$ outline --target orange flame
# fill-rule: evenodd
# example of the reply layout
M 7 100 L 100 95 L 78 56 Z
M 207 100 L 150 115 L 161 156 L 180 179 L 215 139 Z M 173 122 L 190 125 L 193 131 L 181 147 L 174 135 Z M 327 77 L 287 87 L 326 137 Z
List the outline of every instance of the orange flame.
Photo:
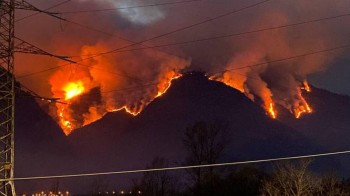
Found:
M 225 73 L 221 76 L 210 76 L 209 79 L 212 80 L 216 80 L 221 82 L 227 85 L 240 91 L 253 101 L 255 101 L 255 98 L 249 92 L 245 91 L 244 85 L 245 81 L 245 77 L 234 77 L 229 73 Z M 312 113 L 312 109 L 305 99 L 302 95 L 302 91 L 300 90 L 304 90 L 307 92 L 311 92 L 311 88 L 306 80 L 302 82 L 302 86 L 297 89 L 298 94 L 297 95 L 298 99 L 295 101 L 297 105 L 297 106 L 292 107 L 291 113 L 293 113 L 294 114 L 296 118 L 300 118 L 302 114 L 307 113 Z M 275 109 L 275 105 L 273 100 L 272 99 L 272 93 L 269 89 L 265 88 L 261 88 L 259 97 L 261 98 L 264 103 L 262 107 L 266 110 L 267 116 L 268 114 L 271 118 L 276 119 L 277 117 L 277 112 Z
M 91 81 L 85 78 L 76 76 L 77 80 L 71 81 L 68 78 L 65 83 L 59 76 L 51 78 L 52 91 L 56 97 L 63 97 L 67 104 L 56 103 L 57 113 L 57 120 L 64 133 L 68 135 L 76 129 L 89 124 L 98 120 L 104 116 L 108 112 L 124 111 L 132 116 L 136 116 L 141 113 L 144 108 L 151 102 L 155 99 L 161 96 L 167 92 L 171 85 L 173 80 L 179 79 L 182 75 L 173 70 L 165 72 L 158 80 L 155 91 L 151 92 L 150 97 L 140 100 L 140 104 L 135 107 L 134 105 L 130 105 L 116 106 L 112 104 L 103 103 L 103 105 L 90 105 L 87 112 L 86 110 L 79 118 L 79 122 L 72 117 L 77 115 L 70 106 L 74 103 L 80 102 L 79 97 L 83 94 L 89 92 L 94 86 Z
M 123 106 L 119 108 L 108 108 L 107 111 L 110 112 L 115 112 L 124 110 L 126 112 L 134 116 L 136 116 L 141 113 L 145 106 L 146 106 L 155 99 L 165 94 L 169 88 L 170 88 L 173 81 L 180 78 L 183 75 L 174 71 L 168 71 L 160 80 L 160 81 L 157 86 L 157 91 L 153 98 L 147 103 L 146 103 L 141 107 L 137 109 L 132 109 L 127 106 Z
M 136 112 L 131 110 L 127 107 L 125 106 L 121 106 L 123 107 L 116 109 L 112 109 L 108 111 L 112 112 L 116 112 L 124 110 L 126 112 L 134 116 L 137 116 L 141 111 L 142 110 L 136 111 Z
M 300 88 L 304 90 L 307 92 L 311 92 L 311 89 L 307 81 L 305 79 L 303 82 L 303 87 Z
M 221 82 L 229 86 L 238 90 L 243 93 L 250 99 L 254 102 L 254 96 L 245 91 L 244 84 L 246 80 L 246 76 L 244 76 L 244 74 L 235 73 L 237 74 L 235 76 L 234 73 L 230 72 L 226 72 L 221 76 L 210 76 L 209 79 L 212 80 L 216 80 Z M 271 96 L 272 96 L 271 92 L 268 90 L 262 90 L 261 93 L 261 97 L 260 97 L 264 103 L 263 107 L 266 111 L 267 115 L 274 119 L 278 118 L 277 117 L 277 113 L 275 109 L 274 108 L 274 103 Z
M 66 118 L 64 116 L 65 109 L 63 108 L 62 107 L 60 111 L 58 111 L 59 115 L 58 114 L 59 118 L 60 125 L 66 135 L 68 135 L 71 131 L 73 129 L 72 124 L 69 120 L 66 120 Z
M 59 123 L 65 134 L 68 135 L 70 134 L 72 130 L 76 128 L 71 120 L 68 107 L 69 107 L 70 101 L 68 101 L 84 93 L 85 89 L 83 82 L 79 80 L 74 82 L 69 82 L 62 87 L 62 91 L 64 92 L 64 99 L 69 102 L 67 104 L 63 104 L 57 103 L 56 106 L 58 108 L 57 113 L 58 113 Z
M 302 94 L 301 90 L 298 90 L 298 94 L 301 101 L 301 105 L 298 107 L 294 109 L 294 113 L 296 118 L 300 118 L 302 114 L 307 113 L 312 113 L 312 109 L 309 105 L 305 99 L 302 95 Z M 311 91 L 306 91 L 309 92 Z
M 182 75 L 183 74 L 177 73 L 174 71 L 168 71 L 164 77 L 166 79 L 164 79 L 157 85 L 158 91 L 156 96 L 154 97 L 156 98 L 161 96 L 165 93 L 166 93 L 168 89 L 169 89 L 171 85 L 173 80 L 179 79 Z
M 273 119 L 276 119 L 277 115 L 276 111 L 275 111 L 273 103 L 271 102 L 269 106 L 268 112 Z
M 68 100 L 79 95 L 83 93 L 85 89 L 83 85 L 82 81 L 79 81 L 75 82 L 70 82 L 64 86 L 62 90 L 65 92 L 65 100 Z
M 226 72 L 221 76 L 223 77 L 211 76 L 208 78 L 211 80 L 215 80 L 223 83 L 226 84 L 226 85 L 236 89 L 243 93 L 245 92 L 244 87 L 245 77 L 242 77 L 242 75 L 236 75 L 239 77 L 234 77 L 232 76 L 232 72 Z
M 70 133 L 73 129 L 72 122 L 70 122 L 66 116 L 67 116 L 66 113 L 66 109 L 67 108 L 63 107 L 61 109 L 57 111 L 58 113 L 59 123 L 63 131 L 66 135 L 69 135 Z

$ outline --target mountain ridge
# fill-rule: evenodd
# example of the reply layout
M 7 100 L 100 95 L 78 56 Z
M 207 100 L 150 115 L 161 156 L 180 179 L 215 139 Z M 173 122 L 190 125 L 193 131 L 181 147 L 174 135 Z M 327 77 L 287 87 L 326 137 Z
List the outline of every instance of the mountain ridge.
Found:
M 181 163 L 186 152 L 182 145 L 183 133 L 186 127 L 198 121 L 212 122 L 217 121 L 227 122 L 230 126 L 230 133 L 231 143 L 221 161 L 236 161 L 249 160 L 325 152 L 331 150 L 337 150 L 338 146 L 325 145 L 321 143 L 322 138 L 315 140 L 315 134 L 304 134 L 303 121 L 307 122 L 314 115 L 319 115 L 316 108 L 313 114 L 303 116 L 297 121 L 293 118 L 283 118 L 275 120 L 267 116 L 265 111 L 237 90 L 218 82 L 207 79 L 204 75 L 198 73 L 186 74 L 178 80 L 174 80 L 172 85 L 164 95 L 157 98 L 146 107 L 138 116 L 134 117 L 122 111 L 107 114 L 101 119 L 91 124 L 74 131 L 69 137 L 61 136 L 56 140 L 55 135 L 59 129 L 57 124 L 44 114 L 39 118 L 29 120 L 24 116 L 19 116 L 17 123 L 25 124 L 25 127 L 18 126 L 18 134 L 22 134 L 17 141 L 19 151 L 16 155 L 16 159 L 21 161 L 15 165 L 19 169 L 16 175 L 21 176 L 48 174 L 98 172 L 116 170 L 139 169 L 143 168 L 156 157 L 163 157 L 167 159 L 174 165 Z M 81 182 L 77 182 L 73 180 L 68 180 L 65 185 L 73 190 L 80 191 L 89 186 Z M 338 159 L 332 158 L 325 161 L 328 166 L 341 168 Z M 21 107 L 29 111 L 33 109 L 40 114 L 38 107 L 34 105 L 27 105 L 25 100 Z M 45 141 L 49 141 L 33 147 L 34 151 L 26 152 L 32 141 Z M 40 126 L 46 127 L 55 133 L 46 133 L 40 138 L 29 133 L 41 134 L 45 132 Z M 119 177 L 111 177 L 110 179 L 119 184 L 127 184 L 126 180 Z M 318 102 L 312 103 L 311 93 L 305 96 L 312 106 L 316 106 Z M 44 185 L 35 183 L 30 186 L 31 190 Z M 24 130 L 32 124 L 36 125 L 24 134 Z M 23 183 L 20 188 L 28 190 L 28 184 Z M 38 157 L 44 159 L 41 164 L 36 163 Z M 32 158 L 30 155 L 40 152 L 38 156 Z M 317 93 L 322 91 L 315 88 L 313 92 Z M 315 119 L 309 123 L 320 123 Z M 72 184 L 79 184 L 79 189 Z M 51 164 L 50 168 L 42 167 Z M 60 159 L 66 164 L 61 165 Z M 290 114 L 284 111 L 286 117 Z M 341 106 L 349 102 L 344 101 Z M 42 122 L 42 118 L 47 120 Z M 55 155 L 54 151 L 58 151 Z

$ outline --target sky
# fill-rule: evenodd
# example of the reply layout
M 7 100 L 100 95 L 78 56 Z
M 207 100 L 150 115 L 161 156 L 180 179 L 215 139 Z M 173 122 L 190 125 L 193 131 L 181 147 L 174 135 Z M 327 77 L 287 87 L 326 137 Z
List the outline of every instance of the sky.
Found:
M 101 118 L 108 112 L 124 110 L 133 115 L 139 114 L 152 100 L 166 92 L 172 80 L 189 71 L 200 71 L 206 73 L 208 78 L 222 82 L 240 91 L 267 111 L 275 118 L 275 105 L 280 105 L 295 115 L 311 110 L 302 95 L 302 91 L 308 80 L 313 85 L 338 93 L 350 95 L 348 79 L 349 68 L 347 55 L 349 48 L 343 46 L 350 42 L 347 32 L 350 26 L 350 20 L 346 9 L 350 3 L 346 1 L 317 1 L 289 0 L 285 1 L 265 0 L 236 1 L 228 0 L 158 1 L 98 0 L 58 1 L 47 1 L 30 1 L 39 8 L 47 9 L 54 6 L 51 11 L 57 13 L 63 20 L 44 14 L 39 14 L 26 18 L 28 11 L 20 11 L 16 16 L 16 36 L 52 53 L 71 57 L 76 64 L 68 63 L 57 58 L 23 54 L 16 55 L 16 65 L 15 74 L 20 82 L 42 96 L 58 98 L 68 104 L 51 104 L 46 110 L 61 126 L 67 136 L 75 129 L 89 124 Z
M 350 95 L 350 87 L 349 83 L 350 69 L 349 65 L 350 61 L 350 59 L 346 57 L 341 57 L 338 62 L 334 63 L 334 65 L 330 67 L 330 68 L 323 72 L 314 74 L 310 76 L 310 79 L 311 83 L 318 87 L 326 89 L 331 91 L 337 93 L 345 95 Z
M 33 44 L 53 53 L 73 56 L 82 54 L 84 48 L 91 46 L 96 51 L 105 48 L 131 44 L 118 38 L 123 38 L 134 41 L 140 41 L 210 18 L 259 2 L 260 1 L 202 0 L 170 5 L 155 6 L 133 9 L 121 9 L 114 11 L 107 11 L 84 13 L 67 13 L 59 16 L 116 36 L 111 36 L 91 30 L 41 14 L 29 18 L 17 23 L 16 28 L 17 36 L 26 40 Z M 171 47 L 162 48 L 160 49 L 184 58 L 187 65 L 181 65 L 178 69 L 199 70 L 207 72 L 220 70 L 230 67 L 229 64 L 239 56 L 251 55 L 244 50 L 267 50 L 254 55 L 270 55 L 271 59 L 286 56 L 304 51 L 300 48 L 311 50 L 336 46 L 348 42 L 347 29 L 350 17 L 341 18 L 289 28 L 224 39 L 215 40 Z M 343 0 L 331 1 L 295 1 L 290 0 L 282 2 L 271 1 L 251 8 L 207 23 L 147 42 L 147 44 L 152 45 L 171 43 L 222 35 L 256 29 L 333 16 L 347 13 L 348 2 Z M 302 77 L 310 77 L 313 84 L 335 92 L 350 95 L 347 74 L 349 70 L 347 64 L 350 60 L 346 56 L 348 50 L 343 50 L 316 57 L 305 64 L 299 60 L 300 66 L 305 66 L 313 67 L 312 70 L 307 70 Z M 51 10 L 58 12 L 63 12 L 135 6 L 163 3 L 173 1 L 134 1 L 122 0 L 118 1 L 108 0 L 99 1 L 93 0 L 78 0 L 68 2 Z M 16 70 L 19 76 L 49 68 L 61 63 L 55 59 L 51 58 L 23 55 L 18 55 Z M 49 82 L 54 70 L 19 79 L 35 90 L 47 96 L 52 95 Z M 56 5 L 59 1 L 31 0 L 32 4 L 43 9 Z M 124 67 L 121 72 L 136 76 L 135 69 L 129 70 Z M 32 13 L 19 11 L 16 18 Z M 130 56 L 121 58 L 135 57 L 138 53 L 132 52 Z

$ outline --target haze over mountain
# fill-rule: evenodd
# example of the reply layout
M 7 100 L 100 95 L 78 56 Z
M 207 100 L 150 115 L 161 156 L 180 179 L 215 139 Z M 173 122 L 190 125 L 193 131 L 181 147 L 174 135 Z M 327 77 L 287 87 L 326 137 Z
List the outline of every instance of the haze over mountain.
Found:
M 16 177 L 63 174 L 124 170 L 145 168 L 156 156 L 167 158 L 172 165 L 181 164 L 184 160 L 185 151 L 182 144 L 183 133 L 187 126 L 191 125 L 198 121 L 215 122 L 223 122 L 229 125 L 229 134 L 230 144 L 226 151 L 224 156 L 220 161 L 236 161 L 299 155 L 349 149 L 348 139 L 350 126 L 348 122 L 350 115 L 350 98 L 313 87 L 311 93 L 304 95 L 314 110 L 312 114 L 303 116 L 299 119 L 295 119 L 289 112 L 282 108 L 277 108 L 280 116 L 275 120 L 268 117 L 263 109 L 240 92 L 219 82 L 208 80 L 202 73 L 189 73 L 174 81 L 167 93 L 156 99 L 142 111 L 142 113 L 135 117 L 121 111 L 108 114 L 98 121 L 75 131 L 67 138 L 53 119 L 34 102 L 33 98 L 19 97 L 17 101 L 16 136 Z M 338 169 L 344 176 L 348 176 L 350 172 L 345 166 L 350 160 L 346 158 L 334 157 L 315 159 L 316 165 L 323 170 Z M 60 187 L 76 192 L 87 192 L 93 178 L 85 179 L 60 180 Z M 56 181 L 25 181 L 16 183 L 19 192 L 28 191 L 36 191 L 43 188 L 51 188 Z M 132 178 L 138 175 L 106 177 L 113 185 L 121 187 L 130 184 Z M 49 164 L 51 167 L 42 167 Z

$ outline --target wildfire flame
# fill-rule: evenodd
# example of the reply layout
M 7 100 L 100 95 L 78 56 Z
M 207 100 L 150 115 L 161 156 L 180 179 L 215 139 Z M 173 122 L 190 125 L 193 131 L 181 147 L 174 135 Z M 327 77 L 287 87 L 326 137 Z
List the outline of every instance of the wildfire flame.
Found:
M 147 97 L 140 97 L 140 99 L 135 99 L 135 103 L 129 104 L 127 103 L 123 105 L 112 104 L 102 98 L 97 105 L 93 102 L 86 105 L 86 102 L 83 98 L 90 95 L 89 94 L 95 87 L 101 88 L 99 84 L 95 84 L 89 77 L 83 77 L 85 74 L 76 74 L 74 80 L 68 79 L 66 81 L 62 81 L 60 77 L 56 77 L 56 82 L 51 82 L 54 87 L 53 90 L 55 97 L 63 97 L 67 104 L 56 103 L 57 114 L 58 122 L 66 135 L 69 135 L 73 130 L 89 124 L 103 117 L 108 112 L 124 111 L 132 116 L 136 116 L 141 113 L 146 106 L 155 99 L 165 94 L 169 89 L 173 81 L 181 77 L 181 74 L 174 70 L 167 70 L 157 79 L 157 83 L 153 89 L 154 90 L 147 89 Z M 209 79 L 219 81 L 242 92 L 253 101 L 261 100 L 262 106 L 265 110 L 268 116 L 274 119 L 277 119 L 277 112 L 275 108 L 276 103 L 273 98 L 273 93 L 266 85 L 262 85 L 258 95 L 251 94 L 246 87 L 245 89 L 245 77 L 234 78 L 229 74 L 224 74 L 220 77 L 216 76 L 209 77 Z M 312 111 L 310 106 L 302 95 L 303 91 L 310 93 L 311 89 L 307 81 L 303 81 L 297 91 L 297 101 L 291 111 L 296 116 L 294 117 L 299 118 L 305 113 L 311 113 Z M 81 108 L 79 104 L 83 104 L 83 112 Z
M 71 104 L 70 100 L 84 93 L 85 89 L 83 82 L 80 80 L 72 82 L 69 82 L 62 87 L 62 91 L 64 92 L 64 98 L 67 102 L 67 104 L 63 104 L 57 103 L 56 105 L 58 109 L 57 111 L 60 125 L 66 135 L 70 134 L 72 130 L 76 128 L 73 123 L 70 119 L 69 110 L 69 105 Z
M 307 81 L 305 79 L 303 82 L 303 87 L 300 88 L 304 90 L 307 92 L 311 92 L 311 89 Z
M 245 92 L 244 88 L 244 84 L 245 80 L 243 77 L 233 77 L 227 72 L 225 72 L 222 77 L 210 76 L 209 78 L 210 80 L 214 80 L 219 81 L 227 85 L 238 90 L 243 93 Z
M 298 107 L 294 109 L 294 113 L 296 118 L 300 118 L 302 114 L 307 113 L 312 113 L 312 109 L 311 108 L 305 99 L 302 95 L 302 93 L 300 89 L 299 88 L 298 93 L 299 97 L 301 101 L 301 105 Z M 302 90 L 303 88 L 306 92 L 310 92 L 311 90 L 308 84 L 306 83 L 308 82 L 304 82 L 304 87 L 301 87 Z M 308 85 L 305 85 L 306 84 Z
M 68 135 L 69 133 L 72 129 L 72 123 L 69 121 L 65 119 L 64 115 L 63 115 L 65 110 L 63 109 L 65 108 L 61 108 L 61 110 L 59 112 L 60 124 L 63 126 L 61 126 L 65 134 Z
M 137 116 L 141 111 L 142 110 L 135 112 L 130 110 L 128 107 L 124 106 L 123 107 L 116 109 L 111 109 L 108 111 L 112 112 L 116 112 L 124 110 L 126 112 L 134 116 Z
M 70 82 L 64 86 L 62 90 L 65 92 L 65 100 L 68 100 L 79 95 L 83 93 L 85 89 L 83 85 L 82 81 L 79 81 L 75 82 Z
M 166 93 L 168 89 L 169 89 L 171 85 L 173 80 L 179 79 L 182 75 L 183 74 L 177 73 L 174 71 L 169 71 L 171 72 L 167 72 L 165 76 L 166 80 L 162 80 L 157 86 L 158 90 L 157 95 L 156 94 L 155 98 L 162 96 L 165 92 Z
M 276 119 L 277 115 L 277 114 L 274 108 L 274 104 L 271 102 L 268 109 L 268 112 L 273 119 Z
M 240 77 L 232 76 L 234 75 L 227 72 L 222 75 L 218 75 L 210 76 L 209 79 L 218 81 L 238 90 L 243 93 L 249 98 L 253 101 L 256 101 L 255 96 L 246 91 L 244 87 L 245 83 L 245 77 Z M 298 100 L 296 104 L 291 111 L 298 120 L 300 118 L 302 114 L 308 113 L 312 113 L 312 109 L 305 99 L 302 94 L 302 89 L 306 92 L 311 92 L 311 88 L 306 80 L 304 80 L 301 85 L 297 90 L 298 95 L 297 93 Z M 277 117 L 277 112 L 275 108 L 275 103 L 273 100 L 272 96 L 272 92 L 266 88 L 262 88 L 262 90 L 260 90 L 261 94 L 259 97 L 262 100 L 263 104 L 262 106 L 265 110 L 268 116 L 269 116 L 274 119 L 278 118 Z
M 62 82 L 61 77 L 56 77 L 61 80 L 52 79 L 51 84 L 56 87 L 53 93 L 58 97 L 63 97 L 67 104 L 56 103 L 57 114 L 58 122 L 64 133 L 68 135 L 76 129 L 89 124 L 103 117 L 107 112 L 111 112 L 124 111 L 132 116 L 136 116 L 141 113 L 145 106 L 146 106 L 155 99 L 163 95 L 170 87 L 173 81 L 181 77 L 182 75 L 173 70 L 169 70 L 163 75 L 158 79 L 158 83 L 156 86 L 156 91 L 150 94 L 151 98 L 143 100 L 142 101 L 139 107 L 134 107 L 125 105 L 118 107 L 114 105 L 110 105 L 106 104 L 102 106 L 97 106 L 95 105 L 89 106 L 88 110 L 83 113 L 79 119 L 83 119 L 82 122 L 77 122 L 76 118 L 77 112 L 73 108 L 72 105 L 77 103 L 84 102 L 82 95 L 88 94 L 94 86 L 90 84 L 90 80 L 83 79 L 83 78 L 73 81 Z M 58 81 L 62 83 L 56 82 Z

